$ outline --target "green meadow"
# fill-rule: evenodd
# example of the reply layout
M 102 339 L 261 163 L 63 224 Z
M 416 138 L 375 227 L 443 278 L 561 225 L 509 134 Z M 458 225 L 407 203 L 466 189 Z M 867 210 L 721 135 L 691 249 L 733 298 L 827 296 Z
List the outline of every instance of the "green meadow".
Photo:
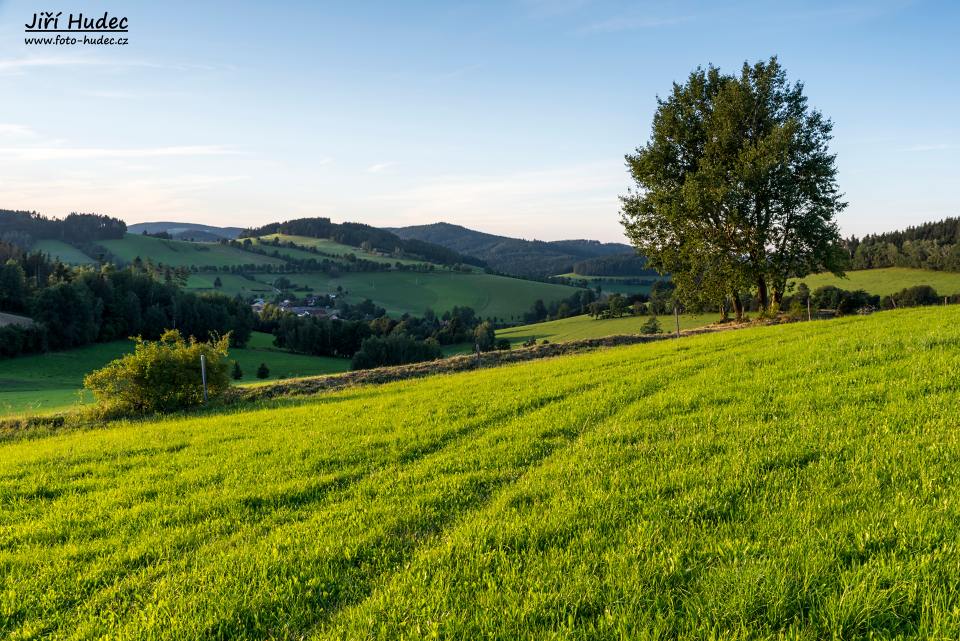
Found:
M 31 248 L 32 251 L 39 251 L 44 253 L 55 259 L 68 264 L 79 265 L 86 265 L 95 263 L 95 260 L 78 249 L 69 244 L 58 240 L 48 239 L 42 239 L 34 242 Z
M 877 269 L 853 271 L 847 272 L 845 278 L 839 278 L 829 274 L 813 274 L 800 279 L 795 279 L 793 283 L 805 282 L 811 290 L 828 285 L 850 290 L 862 289 L 872 294 L 883 296 L 896 293 L 906 288 L 918 285 L 931 285 L 941 295 L 950 295 L 960 293 L 960 273 L 906 268 L 881 268 Z
M 530 339 L 558 342 L 606 337 L 616 335 L 640 333 L 641 326 L 648 320 L 649 316 L 629 316 L 612 319 L 595 319 L 587 315 L 581 315 L 563 319 L 502 329 L 496 332 L 497 338 L 508 338 L 513 344 L 525 342 Z M 680 314 L 680 330 L 697 328 L 719 321 L 719 313 L 708 314 Z M 660 316 L 658 319 L 665 334 L 676 330 L 676 320 L 674 316 Z
M 297 273 L 284 275 L 294 283 L 309 287 L 316 293 L 335 293 L 338 286 L 346 291 L 346 301 L 359 302 L 368 298 L 387 309 L 388 313 L 395 315 L 407 313 L 420 317 L 428 307 L 439 314 L 456 306 L 470 306 L 481 317 L 502 319 L 506 322 L 520 319 L 532 306 L 535 300 L 542 299 L 547 303 L 566 298 L 579 290 L 572 287 L 481 273 L 464 273 L 448 271 L 422 272 L 391 271 L 387 272 L 345 272 L 335 277 L 324 273 Z
M 82 389 L 84 375 L 133 350 L 133 343 L 129 341 L 115 341 L 108 343 L 92 344 L 64 352 L 52 352 L 0 360 L 0 416 L 48 412 L 67 409 L 81 402 L 89 402 L 93 399 Z M 229 358 L 238 362 L 244 375 L 240 382 L 244 384 L 257 383 L 256 370 L 260 363 L 265 363 L 271 372 L 268 380 L 332 373 L 350 370 L 350 361 L 345 359 L 296 354 L 273 348 L 271 335 L 254 332 L 246 348 L 231 348 Z
M 572 272 L 558 275 L 558 278 L 568 278 L 573 280 L 586 282 L 591 289 L 600 288 L 601 292 L 612 294 L 617 293 L 627 295 L 639 293 L 649 294 L 653 284 L 634 284 L 630 282 L 640 280 L 653 282 L 660 279 L 669 281 L 669 277 L 662 278 L 655 276 L 636 276 L 626 277 L 604 276 L 584 276 Z
M 332 257 L 343 257 L 350 254 L 362 259 L 374 262 L 392 264 L 399 263 L 407 265 L 416 264 L 425 264 L 426 261 L 390 257 L 333 241 L 334 240 L 284 234 L 271 234 L 250 240 L 271 252 L 275 250 L 282 256 L 305 259 L 309 258 L 322 259 L 324 255 Z M 273 247 L 264 242 L 278 239 L 282 242 L 290 242 L 301 247 L 316 248 L 320 255 L 310 252 L 293 248 L 279 247 Z
M 225 412 L 107 424 L 98 429 L 0 443 L 0 634 L 8 638 L 563 639 L 954 639 L 960 637 L 960 545 L 960 432 L 955 408 L 960 400 L 960 308 L 950 306 L 725 332 L 290 400 Z
M 164 239 L 136 234 L 126 234 L 123 239 L 102 240 L 97 243 L 123 262 L 128 263 L 139 257 L 144 261 L 149 259 L 156 263 L 172 266 L 223 267 L 249 265 L 281 265 L 286 263 L 282 259 L 246 252 L 240 249 L 217 243 L 204 243 Z

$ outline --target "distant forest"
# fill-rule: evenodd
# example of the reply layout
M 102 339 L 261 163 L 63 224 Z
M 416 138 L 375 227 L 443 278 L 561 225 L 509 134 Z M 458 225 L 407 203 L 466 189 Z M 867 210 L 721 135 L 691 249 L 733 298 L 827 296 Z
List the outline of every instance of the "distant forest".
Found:
M 72 213 L 62 220 L 48 218 L 35 212 L 4 210 L 0 210 L 0 241 L 15 245 L 27 251 L 36 240 L 54 239 L 80 246 L 100 240 L 123 238 L 127 228 L 125 222 L 119 219 L 97 214 Z
M 861 240 L 853 236 L 844 241 L 851 258 L 851 268 L 855 270 L 891 267 L 909 267 L 954 272 L 960 272 L 960 218 L 947 218 L 940 221 L 922 224 L 897 231 L 865 236 Z
M 240 238 L 262 236 L 272 234 L 285 234 L 330 239 L 343 244 L 355 247 L 362 247 L 390 254 L 399 252 L 444 265 L 469 264 L 480 267 L 486 267 L 482 260 L 464 255 L 436 244 L 414 239 L 404 239 L 389 231 L 359 223 L 334 223 L 328 218 L 318 217 L 297 219 L 280 223 L 272 223 L 261 227 L 245 230 L 240 234 Z

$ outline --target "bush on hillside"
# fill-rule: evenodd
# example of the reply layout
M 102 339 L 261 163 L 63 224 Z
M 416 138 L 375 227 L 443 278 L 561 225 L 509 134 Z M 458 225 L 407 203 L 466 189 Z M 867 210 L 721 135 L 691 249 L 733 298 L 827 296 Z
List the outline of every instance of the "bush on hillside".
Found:
M 192 337 L 186 341 L 177 330 L 166 330 L 158 341 L 146 341 L 138 337 L 134 351 L 85 376 L 84 385 L 93 392 L 102 413 L 112 415 L 139 415 L 157 412 L 170 412 L 198 405 L 203 402 L 203 392 L 200 357 L 205 355 L 208 393 L 212 399 L 224 392 L 229 386 L 229 362 L 227 358 L 229 336 L 225 335 L 209 342 L 198 342 Z
M 918 285 L 906 288 L 897 293 L 884 297 L 881 302 L 881 306 L 886 309 L 932 305 L 941 303 L 942 299 L 933 287 L 928 285 Z
M 846 315 L 856 313 L 859 309 L 867 307 L 877 307 L 880 303 L 880 297 L 869 293 L 863 290 L 849 291 L 833 286 L 824 286 L 815 290 L 811 296 L 811 303 L 814 309 L 835 310 L 840 315 Z

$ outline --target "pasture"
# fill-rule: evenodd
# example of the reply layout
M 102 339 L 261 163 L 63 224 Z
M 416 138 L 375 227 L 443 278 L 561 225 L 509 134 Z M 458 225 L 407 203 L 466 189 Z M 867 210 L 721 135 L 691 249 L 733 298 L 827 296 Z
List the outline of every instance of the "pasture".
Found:
M 123 239 L 102 240 L 97 242 L 123 263 L 131 263 L 138 257 L 145 261 L 149 259 L 156 263 L 172 266 L 222 267 L 250 265 L 281 265 L 286 263 L 282 259 L 268 256 L 264 256 L 217 243 L 204 243 L 163 239 L 139 234 L 126 234 Z
M 84 346 L 65 352 L 52 352 L 0 360 L 0 416 L 40 413 L 66 409 L 80 402 L 89 402 L 92 397 L 83 390 L 83 379 L 86 374 L 133 350 L 133 343 L 129 341 L 115 341 Z M 349 370 L 350 362 L 346 359 L 296 354 L 273 348 L 271 335 L 254 331 L 247 347 L 230 349 L 230 358 L 238 362 L 244 374 L 241 384 L 252 384 L 260 380 L 255 377 L 256 369 L 262 361 L 270 370 L 269 380 L 339 372 Z
M 366 251 L 360 248 L 339 243 L 334 240 L 283 234 L 269 234 L 253 240 L 261 244 L 269 251 L 277 250 L 282 255 L 290 255 L 295 258 L 308 258 L 321 259 L 325 255 L 331 257 L 343 257 L 349 254 L 368 261 L 391 264 L 399 263 L 408 265 L 415 264 L 427 264 L 423 261 L 381 255 L 378 253 Z M 270 246 L 263 242 L 272 240 L 276 238 L 283 242 L 290 242 L 302 247 L 316 248 L 320 255 L 305 251 L 280 247 L 276 248 Z
M 821 274 L 809 275 L 801 279 L 794 279 L 793 283 L 805 282 L 811 291 L 823 286 L 829 285 L 848 290 L 863 289 L 869 293 L 882 296 L 899 292 L 905 288 L 920 285 L 930 285 L 942 296 L 960 293 L 960 273 L 955 273 L 929 270 L 905 268 L 882 268 L 878 269 L 851 271 L 847 273 L 845 278 L 838 278 L 830 274 Z
M 95 263 L 95 260 L 78 249 L 69 244 L 62 241 L 50 239 L 42 239 L 34 242 L 31 248 L 32 251 L 39 251 L 61 261 L 61 262 L 74 265 L 90 265 Z
M 99 429 L 0 443 L 1 634 L 9 638 L 237 638 L 384 639 L 413 638 L 690 639 L 959 638 L 960 593 L 957 589 L 960 441 L 955 407 L 960 399 L 960 308 L 895 311 L 863 317 L 726 332 L 286 401 L 224 414 L 114 423 Z
M 338 286 L 347 292 L 346 301 L 354 303 L 370 298 L 393 315 L 409 314 L 420 317 L 428 307 L 439 314 L 456 306 L 470 306 L 482 318 L 492 317 L 508 321 L 521 319 L 524 312 L 528 312 L 537 298 L 548 302 L 565 298 L 579 290 L 571 287 L 480 273 L 464 273 L 445 271 L 432 272 L 347 272 L 335 277 L 322 273 L 298 273 L 285 275 L 295 284 L 309 286 L 315 293 L 335 293 Z
M 642 325 L 648 320 L 649 316 L 629 316 L 612 319 L 595 319 L 587 315 L 581 315 L 563 319 L 501 329 L 496 332 L 497 338 L 507 338 L 513 344 L 522 343 L 532 338 L 538 341 L 546 339 L 552 342 L 559 342 L 603 337 L 626 334 L 638 334 Z M 681 314 L 680 319 L 681 330 L 705 326 L 719 320 L 719 313 L 708 314 Z M 663 333 L 675 332 L 676 324 L 674 315 L 658 317 Z

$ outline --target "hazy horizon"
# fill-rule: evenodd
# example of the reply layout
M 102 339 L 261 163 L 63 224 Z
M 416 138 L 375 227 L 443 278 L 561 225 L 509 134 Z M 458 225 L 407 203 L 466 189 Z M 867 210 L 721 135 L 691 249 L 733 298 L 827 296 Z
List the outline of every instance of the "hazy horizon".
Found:
M 234 3 L 226 6 L 137 2 L 41 7 L 19 0 L 0 0 L 0 88 L 9 99 L 0 117 L 0 208 L 34 210 L 57 218 L 73 211 L 108 214 L 129 222 L 173 221 L 244 227 L 313 215 L 389 228 L 445 221 L 497 235 L 546 240 L 581 238 L 623 243 L 617 201 L 630 185 L 622 157 L 647 140 L 656 100 L 697 66 L 713 63 L 730 72 L 743 63 L 778 55 L 792 80 L 804 81 L 811 105 L 833 119 L 840 186 L 851 206 L 838 219 L 844 236 L 886 231 L 960 214 L 960 186 L 953 171 L 960 156 L 960 129 L 954 121 L 956 47 L 954 30 L 960 11 L 953 3 L 901 0 L 822 2 L 777 6 L 757 1 L 723 5 L 707 2 L 624 2 L 613 0 L 521 0 L 474 4 L 435 3 L 342 5 Z M 129 46 L 112 48 L 28 46 L 22 30 L 40 8 L 129 17 Z

